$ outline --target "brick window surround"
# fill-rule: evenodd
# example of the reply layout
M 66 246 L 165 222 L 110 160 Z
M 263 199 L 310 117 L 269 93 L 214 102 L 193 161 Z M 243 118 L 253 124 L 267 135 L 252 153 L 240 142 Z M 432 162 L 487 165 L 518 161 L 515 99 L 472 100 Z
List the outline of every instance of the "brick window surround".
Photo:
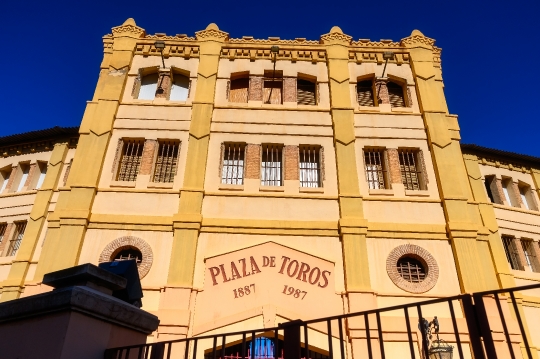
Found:
M 144 278 L 151 268 L 153 261 L 153 252 L 150 246 L 147 242 L 140 238 L 132 236 L 125 236 L 116 239 L 109 243 L 102 251 L 99 258 L 99 263 L 114 261 L 116 257 L 121 251 L 132 248 L 138 249 L 142 255 L 141 261 L 138 265 L 138 270 L 140 279 Z
M 437 282 L 439 275 L 439 269 L 437 263 L 432 255 L 426 250 L 420 246 L 409 244 L 405 244 L 397 247 L 392 250 L 389 255 L 386 262 L 386 269 L 389 277 L 396 286 L 405 291 L 412 293 L 424 293 L 432 289 Z M 404 257 L 409 257 L 418 260 L 423 266 L 426 272 L 425 278 L 423 281 L 416 283 L 409 282 L 400 275 L 397 265 L 399 260 Z

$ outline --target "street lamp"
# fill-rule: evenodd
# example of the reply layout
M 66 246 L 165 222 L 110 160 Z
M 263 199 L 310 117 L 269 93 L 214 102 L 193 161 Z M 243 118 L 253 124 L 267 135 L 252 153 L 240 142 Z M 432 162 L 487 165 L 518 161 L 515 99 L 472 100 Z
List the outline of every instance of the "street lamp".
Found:
M 156 41 L 154 44 L 155 48 L 159 51 L 160 51 L 163 67 L 164 69 L 165 67 L 163 55 L 163 51 L 165 47 L 165 42 L 163 41 Z
M 271 87 L 268 99 L 266 103 L 270 104 L 271 102 L 271 97 L 274 85 L 275 75 L 275 69 L 276 65 L 277 55 L 279 51 L 279 46 L 275 45 L 271 47 L 271 52 L 273 53 L 274 57 L 274 62 L 272 80 L 272 87 Z
M 424 318 L 419 319 L 419 329 L 424 333 L 425 341 L 424 346 L 429 346 L 428 351 L 429 359 L 452 359 L 453 351 L 453 346 L 450 345 L 445 341 L 439 338 L 439 323 L 436 315 L 433 320 L 429 322 Z M 432 340 L 434 332 L 436 336 L 436 340 Z

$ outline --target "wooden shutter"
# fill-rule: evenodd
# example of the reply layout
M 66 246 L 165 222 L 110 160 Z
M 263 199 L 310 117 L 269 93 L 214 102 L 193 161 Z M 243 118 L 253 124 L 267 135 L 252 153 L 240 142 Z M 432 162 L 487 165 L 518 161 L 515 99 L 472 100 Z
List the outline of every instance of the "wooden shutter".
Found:
M 374 106 L 373 87 L 372 81 L 371 80 L 368 80 L 364 81 L 358 82 L 357 87 L 357 100 L 359 105 L 362 106 Z
M 405 107 L 404 94 L 403 87 L 400 85 L 392 82 L 388 82 L 387 85 L 391 107 Z
M 307 80 L 299 79 L 297 81 L 297 103 L 301 105 L 316 105 L 316 83 Z
M 278 79 L 272 80 L 264 80 L 263 99 L 263 103 L 278 104 L 282 104 L 282 79 Z
M 238 78 L 240 79 L 230 80 L 229 97 L 229 102 L 242 103 L 248 103 L 249 78 Z

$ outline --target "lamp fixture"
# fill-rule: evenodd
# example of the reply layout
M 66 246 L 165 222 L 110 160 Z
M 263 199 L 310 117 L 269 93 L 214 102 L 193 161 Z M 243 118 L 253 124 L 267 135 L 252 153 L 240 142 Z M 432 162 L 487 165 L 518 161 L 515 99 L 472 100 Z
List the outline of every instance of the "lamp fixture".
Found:
M 381 78 L 384 78 L 385 71 L 387 66 L 388 60 L 390 60 L 394 58 L 394 53 L 389 51 L 385 51 L 387 52 L 383 52 L 383 59 L 385 60 L 385 64 L 383 70 L 383 74 L 382 72 Z
M 433 320 L 429 322 L 424 318 L 419 318 L 419 329 L 423 332 L 424 336 L 424 342 L 423 344 L 426 349 L 429 345 L 427 352 L 430 359 L 452 359 L 453 351 L 453 346 L 450 345 L 445 341 L 439 338 L 439 331 L 440 327 L 436 315 Z M 433 334 L 434 332 L 437 338 L 433 340 Z
M 275 80 L 275 69 L 276 65 L 277 55 L 279 51 L 279 46 L 275 45 L 273 45 L 270 50 L 274 55 L 274 62 L 272 78 L 272 87 L 271 87 L 268 99 L 266 103 L 270 104 L 271 100 L 271 97 L 273 89 L 273 84 Z
M 165 47 L 165 42 L 163 41 L 156 41 L 154 44 L 155 48 L 159 51 L 160 51 L 163 67 L 164 69 L 165 67 L 163 53 L 163 51 Z

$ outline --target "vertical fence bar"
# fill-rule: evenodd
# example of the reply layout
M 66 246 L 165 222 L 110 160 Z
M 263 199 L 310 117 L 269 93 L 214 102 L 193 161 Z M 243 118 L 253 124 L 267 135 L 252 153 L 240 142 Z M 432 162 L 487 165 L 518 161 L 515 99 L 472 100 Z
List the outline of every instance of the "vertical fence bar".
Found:
M 364 315 L 365 325 L 366 337 L 367 343 L 368 355 L 368 359 L 373 359 L 372 349 L 371 344 L 370 330 L 369 325 L 369 319 L 368 314 L 366 314 Z
M 242 339 L 241 354 L 242 359 L 245 359 L 246 357 L 246 335 L 245 331 L 242 335 Z
M 484 299 L 482 295 L 473 294 L 474 301 L 478 323 L 481 329 L 481 334 L 487 358 L 490 359 L 496 359 L 497 355 L 487 313 L 485 306 Z
M 305 359 L 309 359 L 310 358 L 309 353 L 309 349 L 308 332 L 308 328 L 307 324 L 304 324 L 304 337 L 305 355 Z
M 376 312 L 376 317 L 378 330 L 379 342 L 381 357 L 381 359 L 385 359 L 385 354 L 383 338 L 383 334 L 381 325 L 380 314 L 379 312 Z
M 511 359 L 515 359 L 515 355 L 512 346 L 509 333 L 508 330 L 500 302 L 499 296 L 500 295 L 496 294 L 495 299 L 498 311 L 500 317 L 503 330 L 508 347 L 510 353 Z
M 456 343 L 460 359 L 464 359 L 459 332 L 453 306 L 453 304 L 452 300 L 449 300 L 448 303 L 452 321 L 453 328 L 456 339 Z
M 274 359 L 277 359 L 279 354 L 279 336 L 278 329 L 275 329 L 274 336 Z
M 527 353 L 529 359 L 532 359 L 532 354 L 529 345 L 528 340 L 526 335 L 521 317 L 513 291 L 509 291 L 513 306 L 517 320 L 519 325 L 523 340 Z
M 328 339 L 329 351 L 329 359 L 333 359 L 333 354 L 332 337 L 331 320 L 327 320 Z
M 422 341 L 422 350 L 424 353 L 424 358 L 427 359 L 429 358 L 429 354 L 427 345 L 427 341 L 426 334 L 423 329 L 422 331 L 421 329 Z M 423 321 L 421 320 L 423 319 L 421 307 L 420 305 L 417 305 L 417 309 L 419 321 Z
M 408 307 L 405 307 L 404 310 L 406 325 L 408 339 L 409 343 L 409 347 L 411 356 L 411 359 L 415 359 L 414 347 L 411 329 L 410 320 L 408 311 Z
M 462 304 L 469 333 L 469 336 L 473 354 L 474 359 L 484 359 L 485 357 L 482 342 L 480 338 L 480 334 L 476 317 L 475 307 L 472 302 L 472 297 L 469 295 L 464 295 L 462 298 Z
M 338 320 L 339 330 L 340 349 L 341 355 L 341 359 L 345 359 L 345 352 L 343 340 L 343 331 L 342 324 L 343 326 L 342 319 L 343 318 L 339 318 Z
M 184 359 L 188 359 L 189 355 L 189 344 L 190 340 L 188 338 L 185 343 L 185 348 Z M 170 345 L 169 348 L 167 356 L 167 359 L 170 359 L 171 347 Z M 172 346 L 172 343 L 171 344 Z
M 255 333 L 254 331 L 250 334 L 252 334 L 251 348 L 250 353 L 251 359 L 254 359 L 255 357 Z
M 154 350 L 154 345 L 150 346 L 151 345 L 149 345 L 145 346 L 145 348 L 144 359 L 148 359 L 149 353 L 150 353 L 150 349 L 152 348 L 152 352 L 154 351 L 153 348 Z
M 193 345 L 193 355 L 192 359 L 196 359 L 197 353 L 197 347 L 198 341 L 199 340 L 195 339 Z
M 129 359 L 130 349 L 131 348 L 127 348 L 126 353 L 125 359 Z
M 222 341 L 221 356 L 220 358 L 223 359 L 225 358 L 225 337 L 227 336 L 223 335 L 222 337 Z
M 213 359 L 217 359 L 216 356 L 217 352 L 216 354 L 217 340 L 217 336 L 214 336 L 213 338 L 213 342 L 212 357 Z

